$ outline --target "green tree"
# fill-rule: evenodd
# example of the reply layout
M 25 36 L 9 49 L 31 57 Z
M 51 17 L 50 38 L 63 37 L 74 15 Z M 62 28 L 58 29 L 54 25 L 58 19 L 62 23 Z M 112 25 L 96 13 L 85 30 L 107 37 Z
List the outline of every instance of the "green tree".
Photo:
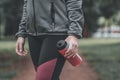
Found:
M 5 20 L 5 30 L 4 35 L 6 36 L 10 35 L 14 35 L 16 32 L 18 28 L 19 20 L 20 22 L 21 11 L 22 1 L 20 0 L 7 0 L 9 1 L 5 2 L 3 8 L 4 8 Z
M 104 17 L 107 19 L 111 18 L 114 15 L 119 11 L 120 7 L 119 2 L 120 4 L 120 0 L 83 0 L 83 7 L 85 15 L 85 25 L 87 25 L 89 32 L 92 33 L 97 30 L 99 26 L 98 26 L 97 22 L 99 17 L 103 16 Z M 18 28 L 18 24 L 19 24 L 22 12 L 22 10 L 23 0 L 0 0 L 0 6 L 2 5 L 4 11 L 5 19 L 5 33 L 3 34 L 8 35 L 13 35 L 17 32 Z
M 97 30 L 99 26 L 97 23 L 98 18 L 102 16 L 106 18 L 107 19 L 111 18 L 111 17 L 119 11 L 120 7 L 119 2 L 120 4 L 120 0 L 84 0 L 83 8 L 84 8 L 85 15 L 85 19 L 87 26 L 88 24 L 88 29 L 91 33 Z

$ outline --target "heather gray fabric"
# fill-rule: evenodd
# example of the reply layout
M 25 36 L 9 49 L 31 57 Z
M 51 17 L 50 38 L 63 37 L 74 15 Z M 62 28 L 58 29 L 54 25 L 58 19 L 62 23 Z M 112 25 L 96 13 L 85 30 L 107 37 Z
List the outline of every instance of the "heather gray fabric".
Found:
M 78 37 L 78 38 L 82 37 L 82 29 L 84 25 L 84 18 L 82 8 L 82 0 L 24 0 L 23 13 L 21 21 L 19 25 L 19 29 L 16 35 L 17 37 L 21 36 L 22 37 L 26 37 L 27 35 L 28 34 L 34 36 L 47 35 L 51 34 L 56 35 L 57 32 L 59 35 L 62 34 L 74 35 Z

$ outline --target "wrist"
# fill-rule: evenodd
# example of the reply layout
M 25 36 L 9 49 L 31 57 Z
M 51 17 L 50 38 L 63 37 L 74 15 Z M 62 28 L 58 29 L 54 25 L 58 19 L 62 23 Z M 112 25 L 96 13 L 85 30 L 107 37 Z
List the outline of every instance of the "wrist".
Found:
M 75 34 L 69 34 L 69 36 L 72 36 L 78 39 L 79 39 L 79 36 Z
M 77 40 L 78 38 L 74 35 L 69 35 L 69 37 L 71 37 Z
M 17 41 L 19 41 L 23 43 L 25 43 L 25 38 L 21 37 L 18 37 Z
M 18 39 L 24 39 L 25 41 L 25 38 L 23 37 L 18 37 Z

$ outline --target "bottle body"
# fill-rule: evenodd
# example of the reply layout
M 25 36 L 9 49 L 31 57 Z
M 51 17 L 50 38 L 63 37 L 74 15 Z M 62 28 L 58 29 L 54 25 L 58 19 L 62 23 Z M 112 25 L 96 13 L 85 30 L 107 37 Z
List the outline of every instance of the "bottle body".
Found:
M 69 44 L 66 42 L 62 40 L 60 40 L 57 44 L 58 51 L 63 57 L 65 54 L 65 53 L 69 47 Z M 70 62 L 73 66 L 77 66 L 81 64 L 82 60 L 82 58 L 77 54 L 76 53 L 74 57 L 66 58 L 68 62 Z

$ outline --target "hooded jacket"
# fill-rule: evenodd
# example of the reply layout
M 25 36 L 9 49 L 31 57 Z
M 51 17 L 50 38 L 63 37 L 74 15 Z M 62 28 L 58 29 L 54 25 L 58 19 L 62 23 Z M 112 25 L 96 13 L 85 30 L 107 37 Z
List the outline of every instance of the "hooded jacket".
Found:
M 16 35 L 18 37 L 26 37 L 28 34 L 33 36 L 48 35 L 65 34 L 70 35 L 74 35 L 79 38 L 82 37 L 82 29 L 84 25 L 84 18 L 82 8 L 82 0 L 24 0 L 23 13 L 22 18 L 19 25 L 19 29 Z

